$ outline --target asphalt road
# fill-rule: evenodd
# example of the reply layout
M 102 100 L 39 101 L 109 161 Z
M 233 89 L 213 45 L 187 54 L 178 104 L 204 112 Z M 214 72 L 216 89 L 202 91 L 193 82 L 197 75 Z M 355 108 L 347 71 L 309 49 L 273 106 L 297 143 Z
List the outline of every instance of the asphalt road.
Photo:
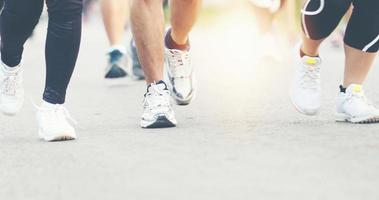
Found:
M 322 70 L 323 106 L 319 116 L 305 117 L 296 112 L 288 100 L 288 87 L 294 67 L 289 64 L 290 57 L 285 56 L 283 63 L 269 60 L 257 61 L 257 39 L 247 14 L 237 14 L 236 18 L 227 18 L 211 24 L 201 23 L 192 33 L 193 59 L 198 79 L 198 93 L 194 103 L 187 107 L 175 107 L 179 124 L 177 128 L 156 130 L 144 130 L 139 127 L 139 120 L 142 110 L 141 104 L 145 87 L 143 82 L 132 83 L 127 86 L 110 88 L 106 87 L 102 78 L 105 62 L 105 51 L 107 44 L 101 22 L 95 20 L 84 28 L 82 48 L 66 105 L 78 122 L 78 141 L 46 143 L 38 139 L 34 108 L 31 102 L 39 102 L 44 82 L 43 46 L 45 23 L 39 26 L 34 37 L 26 46 L 24 60 L 27 100 L 21 113 L 15 117 L 0 116 L 0 200 L 116 200 L 120 199 L 153 200 L 247 200 L 253 199 L 272 200 L 286 199 L 291 200 L 375 200 L 379 199 L 379 125 L 354 125 L 334 122 L 333 115 L 338 85 L 341 81 L 343 69 L 343 51 L 333 49 L 327 44 L 322 48 L 324 63 Z M 367 95 L 379 106 L 379 80 L 376 76 L 379 72 L 377 61 L 366 83 Z

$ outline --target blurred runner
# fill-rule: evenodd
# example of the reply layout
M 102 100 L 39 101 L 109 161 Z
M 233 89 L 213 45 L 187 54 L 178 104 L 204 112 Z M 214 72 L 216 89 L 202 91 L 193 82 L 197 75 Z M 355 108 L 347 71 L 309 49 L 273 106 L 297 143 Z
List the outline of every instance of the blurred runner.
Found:
M 362 85 L 373 63 L 379 48 L 379 1 L 367 0 L 308 0 L 302 11 L 303 38 L 302 43 L 295 58 L 298 68 L 291 90 L 291 99 L 296 108 L 302 113 L 309 115 L 315 115 L 319 110 L 321 103 L 320 70 L 321 64 L 321 59 L 319 55 L 319 47 L 324 40 L 331 34 L 352 4 L 354 6 L 352 15 L 347 26 L 344 38 L 345 48 L 345 70 L 343 83 L 340 87 L 340 91 L 337 102 L 337 106 L 336 121 L 345 121 L 355 123 L 370 123 L 379 121 L 379 110 L 369 103 L 364 93 Z
M 179 105 L 188 105 L 194 95 L 193 72 L 191 61 L 189 35 L 197 17 L 201 2 L 200 0 L 174 0 L 170 1 L 171 19 L 171 28 L 164 34 L 164 13 L 162 7 L 161 2 L 152 0 L 147 1 L 143 0 L 135 0 L 132 6 L 131 15 L 133 31 L 140 60 L 146 76 L 147 87 L 143 107 L 143 113 L 140 125 L 144 128 L 159 128 L 176 126 L 176 122 L 175 115 L 170 102 L 170 93 Z M 164 79 L 164 59 L 167 63 L 166 71 L 169 80 L 165 83 Z
M 41 107 L 38 108 L 37 117 L 38 120 L 39 136 L 46 141 L 51 141 L 72 139 L 76 139 L 76 133 L 74 128 L 70 123 L 71 118 L 68 112 L 63 106 L 65 102 L 66 92 L 72 74 L 76 63 L 81 39 L 82 0 L 46 0 L 49 14 L 49 23 L 45 49 L 46 65 L 46 83 Z M 0 74 L 0 110 L 7 115 L 14 115 L 19 112 L 23 104 L 24 99 L 23 78 L 23 67 L 21 64 L 24 44 L 32 32 L 38 22 L 45 3 L 45 0 L 5 0 L 4 8 L 1 14 L 1 61 L 2 59 Z
M 256 45 L 259 45 L 260 53 L 261 53 L 260 57 L 264 58 L 268 57 L 276 59 L 278 61 L 282 60 L 285 56 L 284 53 L 285 49 L 284 48 L 291 45 L 290 43 L 296 40 L 297 35 L 296 31 L 296 23 L 295 16 L 294 12 L 296 4 L 294 1 L 278 0 L 250 0 L 253 10 L 254 15 L 255 14 L 257 21 L 260 37 Z M 285 23 L 285 28 L 280 26 Z M 290 41 L 287 46 L 286 42 Z
M 125 0 L 122 1 L 118 0 L 101 0 L 101 10 L 105 27 L 110 45 L 110 47 L 108 50 L 108 62 L 105 73 L 105 78 L 111 85 L 116 84 L 124 83 L 126 79 L 127 79 L 133 76 L 138 79 L 144 79 L 144 76 L 139 64 L 138 57 L 132 53 L 133 60 L 135 62 L 133 66 L 137 66 L 132 70 L 128 68 L 128 63 L 127 50 L 125 44 L 123 43 L 125 34 L 125 27 L 127 26 L 129 19 L 129 1 Z M 130 42 L 131 47 L 133 52 L 135 53 L 134 42 Z
M 128 25 L 129 23 L 129 0 L 101 0 L 101 10 L 104 24 L 107 34 L 110 45 L 107 55 L 108 57 L 108 63 L 106 69 L 105 75 L 105 79 L 112 85 L 125 83 L 125 80 L 131 78 L 138 80 L 142 80 L 145 78 L 139 60 L 134 40 L 132 38 L 127 45 L 123 44 L 125 32 L 129 31 Z M 167 5 L 167 1 L 165 0 L 163 5 Z M 128 51 L 126 46 L 129 47 Z

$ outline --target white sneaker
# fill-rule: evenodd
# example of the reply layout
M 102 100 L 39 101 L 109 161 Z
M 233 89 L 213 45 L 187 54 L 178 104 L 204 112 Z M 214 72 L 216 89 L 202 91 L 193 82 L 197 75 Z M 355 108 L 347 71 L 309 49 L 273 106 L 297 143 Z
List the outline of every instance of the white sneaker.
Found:
M 19 112 L 22 107 L 24 100 L 23 76 L 23 70 L 20 66 L 12 67 L 8 67 L 2 63 L 0 67 L 0 108 L 1 112 L 7 115 L 14 115 Z
M 184 51 L 172 49 L 166 49 L 165 48 L 166 71 L 167 77 L 170 83 L 170 88 L 173 97 L 178 105 L 188 105 L 191 101 L 195 93 L 194 72 L 193 68 L 191 64 L 191 56 L 189 51 Z
M 319 110 L 321 103 L 321 98 L 320 75 L 320 69 L 321 59 L 318 57 L 313 57 L 305 56 L 300 59 L 298 58 L 296 59 L 298 63 L 299 67 L 294 78 L 294 79 L 290 93 L 290 97 L 293 104 L 298 111 L 304 114 L 309 115 L 315 115 Z
M 144 99 L 143 106 L 143 113 L 141 123 L 141 127 L 146 128 L 158 128 L 175 127 L 177 122 L 176 123 L 175 115 L 170 102 L 171 97 L 170 96 L 170 92 L 164 82 L 162 80 L 156 84 L 152 84 L 148 86 L 147 92 Z
M 73 118 L 70 115 L 66 109 L 62 105 L 58 104 L 51 104 L 43 101 L 42 106 L 38 108 L 37 117 L 39 128 L 39 137 L 47 141 L 55 141 L 72 140 L 77 138 L 75 130 L 72 125 L 67 120 L 74 122 Z
M 336 121 L 341 122 L 364 123 L 372 123 L 379 122 L 379 110 L 369 103 L 364 94 L 362 86 L 356 84 L 352 84 L 346 89 L 346 93 L 340 92 L 338 98 L 337 102 L 337 106 Z

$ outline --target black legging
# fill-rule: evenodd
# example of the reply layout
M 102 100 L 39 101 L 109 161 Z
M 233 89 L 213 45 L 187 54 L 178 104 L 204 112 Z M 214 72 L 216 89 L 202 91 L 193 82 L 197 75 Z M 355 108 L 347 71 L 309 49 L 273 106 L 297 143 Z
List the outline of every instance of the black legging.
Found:
M 379 48 L 379 0 L 308 0 L 303 9 L 303 18 L 302 23 L 305 34 L 310 38 L 316 40 L 323 39 L 330 35 L 337 26 L 342 18 L 351 6 L 353 4 L 353 12 L 348 24 L 344 40 L 347 45 L 366 52 L 377 52 Z
M 45 50 L 46 70 L 46 80 L 43 98 L 47 102 L 55 104 L 63 104 L 65 101 L 66 91 L 77 60 L 81 37 L 81 28 L 82 0 L 46 0 L 46 4 L 48 8 L 49 19 Z M 23 50 L 23 46 L 27 39 L 30 35 L 38 22 L 44 5 L 45 0 L 5 0 L 5 4 L 1 16 L 1 60 L 8 66 L 13 67 L 18 65 L 21 61 Z

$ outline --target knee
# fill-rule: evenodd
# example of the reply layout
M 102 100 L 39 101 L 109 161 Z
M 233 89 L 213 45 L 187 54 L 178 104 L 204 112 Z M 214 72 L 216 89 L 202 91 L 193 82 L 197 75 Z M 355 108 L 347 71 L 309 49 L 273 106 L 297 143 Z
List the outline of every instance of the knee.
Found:
M 76 33 L 80 33 L 81 27 L 82 14 L 82 10 L 83 8 L 81 3 L 68 3 L 60 5 L 58 6 L 59 3 L 57 3 L 56 7 L 49 7 L 48 13 L 49 15 L 49 31 L 55 35 L 57 37 L 69 37 L 74 34 Z M 61 0 L 61 2 L 67 2 L 65 1 Z
M 48 5 L 48 9 L 49 19 L 55 21 L 70 22 L 80 20 L 82 15 L 83 5 L 81 0 L 75 1 L 70 1 L 60 0 L 60 1 L 51 6 Z

